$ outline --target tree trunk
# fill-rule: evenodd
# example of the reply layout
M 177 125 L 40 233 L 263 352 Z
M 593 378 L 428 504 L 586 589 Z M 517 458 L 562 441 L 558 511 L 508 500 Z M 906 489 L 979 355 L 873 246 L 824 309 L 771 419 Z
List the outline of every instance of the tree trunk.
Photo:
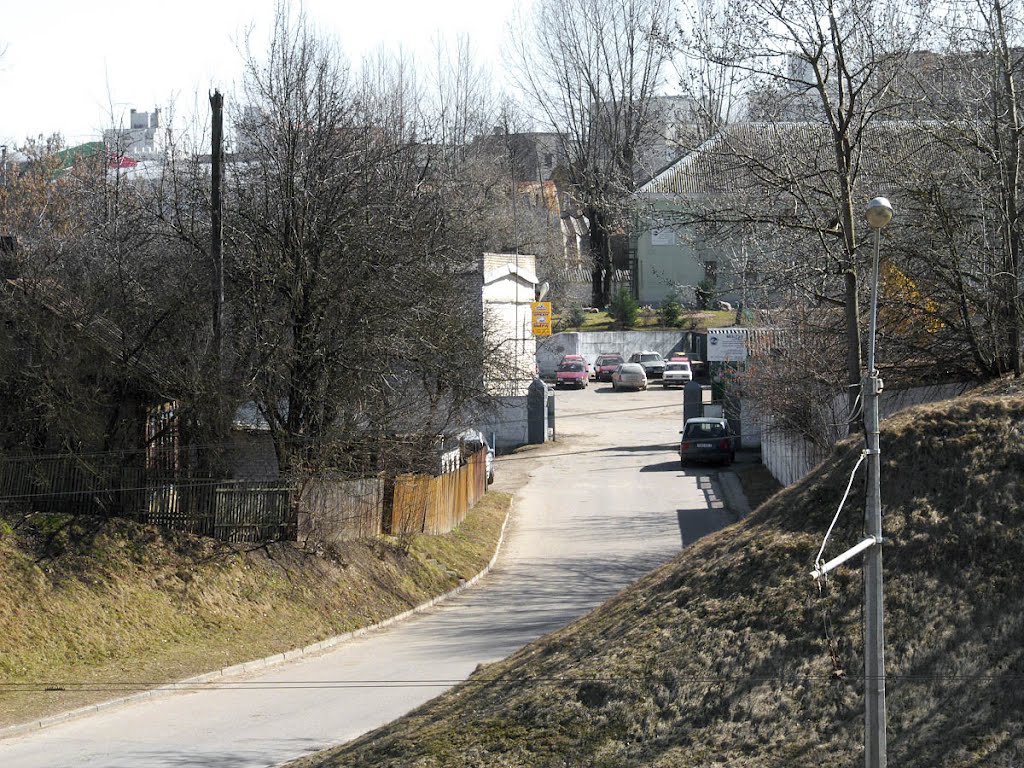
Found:
M 592 206 L 587 209 L 587 217 L 590 224 L 590 239 L 589 244 L 592 263 L 592 305 L 600 309 L 608 305 L 611 300 L 610 262 L 607 232 L 604 214 Z

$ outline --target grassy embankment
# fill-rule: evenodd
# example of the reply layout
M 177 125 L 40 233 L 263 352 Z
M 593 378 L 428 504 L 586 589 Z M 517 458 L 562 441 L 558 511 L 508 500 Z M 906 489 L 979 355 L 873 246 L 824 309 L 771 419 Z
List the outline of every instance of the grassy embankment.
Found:
M 745 768 L 856 765 L 863 761 L 862 580 L 858 565 L 837 569 L 820 589 L 808 574 L 863 443 L 853 438 L 841 443 L 809 477 L 775 495 L 741 522 L 697 542 L 669 563 L 580 620 L 475 673 L 471 679 L 400 720 L 339 749 L 299 761 L 295 766 L 430 766 L 664 768 L 682 766 Z M 1024 395 L 975 397 L 912 409 L 882 423 L 886 625 L 890 764 L 908 768 L 1010 768 L 1024 760 L 1024 426 Z M 852 500 L 842 516 L 825 555 L 837 554 L 863 537 L 862 503 Z
M 21 520 L 0 520 L 0 719 L 0 728 L 299 647 L 382 620 L 448 591 L 479 572 L 491 558 L 512 498 L 504 493 L 487 493 L 457 530 L 447 535 L 351 542 L 328 553 L 313 554 L 293 544 L 231 545 L 126 522 L 38 515 Z
M 705 330 L 710 327 L 729 327 L 735 325 L 735 311 L 693 311 L 685 310 L 678 326 L 665 326 L 656 312 L 647 313 L 641 312 L 633 329 L 638 330 Z M 585 313 L 583 323 L 578 326 L 570 325 L 566 313 L 554 313 L 554 328 L 556 332 L 577 331 L 590 332 L 622 330 L 607 311 Z

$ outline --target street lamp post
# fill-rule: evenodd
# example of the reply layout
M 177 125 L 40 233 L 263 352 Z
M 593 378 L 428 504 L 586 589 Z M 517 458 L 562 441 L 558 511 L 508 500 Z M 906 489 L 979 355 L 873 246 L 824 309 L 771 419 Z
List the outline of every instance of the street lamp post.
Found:
M 876 367 L 875 354 L 879 276 L 879 246 L 881 229 L 888 225 L 893 216 L 893 210 L 887 198 L 877 197 L 869 202 L 865 212 L 867 223 L 875 232 L 867 373 L 863 381 L 868 484 L 865 512 L 866 534 L 876 542 L 865 551 L 864 570 L 865 594 L 865 768 L 887 768 L 886 735 L 882 553 L 882 531 L 880 489 L 879 411 L 878 400 L 883 384 Z

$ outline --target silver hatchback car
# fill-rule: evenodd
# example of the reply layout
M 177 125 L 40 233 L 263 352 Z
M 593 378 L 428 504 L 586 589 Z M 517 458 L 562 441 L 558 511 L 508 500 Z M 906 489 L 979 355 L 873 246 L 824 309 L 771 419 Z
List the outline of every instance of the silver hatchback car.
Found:
M 648 379 L 643 367 L 639 364 L 633 363 L 624 363 L 615 370 L 612 375 L 612 384 L 613 390 L 617 390 L 625 388 L 633 388 L 639 390 L 643 390 L 647 389 L 648 383 Z

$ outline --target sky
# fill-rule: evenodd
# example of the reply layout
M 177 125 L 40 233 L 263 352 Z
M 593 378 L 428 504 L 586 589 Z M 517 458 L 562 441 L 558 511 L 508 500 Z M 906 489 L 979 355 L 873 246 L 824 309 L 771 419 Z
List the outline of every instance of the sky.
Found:
M 208 110 L 208 93 L 218 87 L 228 99 L 240 86 L 242 54 L 248 30 L 254 53 L 262 54 L 268 42 L 276 0 L 177 0 L 169 3 L 102 0 L 29 0 L 2 4 L 0 20 L 0 145 L 21 146 L 26 138 L 61 132 L 69 146 L 100 138 L 104 128 L 127 123 L 130 108 L 149 113 L 155 106 L 185 116 L 199 108 Z M 429 60 L 438 36 L 450 41 L 464 34 L 481 60 L 497 73 L 500 69 L 500 49 L 517 0 L 304 0 L 301 7 L 320 33 L 337 39 L 343 52 L 354 62 L 380 48 L 401 49 Z

